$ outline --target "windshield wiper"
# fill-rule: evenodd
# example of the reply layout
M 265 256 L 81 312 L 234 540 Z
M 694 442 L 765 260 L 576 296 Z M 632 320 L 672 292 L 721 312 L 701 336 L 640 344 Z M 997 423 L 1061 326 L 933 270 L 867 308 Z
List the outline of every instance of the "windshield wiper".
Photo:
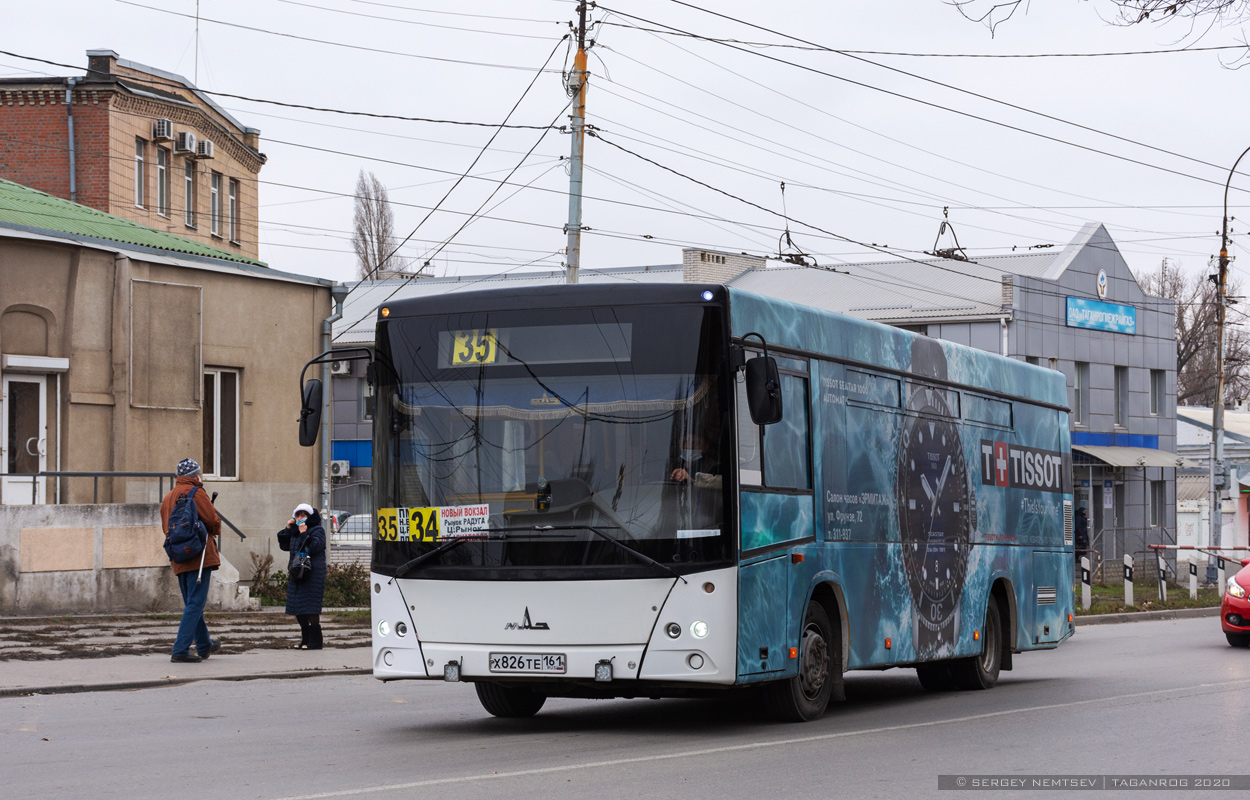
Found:
M 472 534 L 459 536 L 446 540 L 436 548 L 405 563 L 396 569 L 395 573 L 388 582 L 389 584 L 432 559 L 454 548 L 465 541 L 486 541 L 505 540 L 509 538 L 506 534 L 511 531 L 528 531 L 534 529 L 528 528 L 519 528 L 515 529 L 476 529 Z
M 670 567 L 652 558 L 619 540 L 611 536 L 594 526 L 580 524 L 578 525 L 538 525 L 521 527 L 488 529 L 493 533 L 514 532 L 528 532 L 586 530 L 624 550 L 638 561 L 666 572 L 684 583 L 689 583 L 686 579 Z M 615 530 L 620 530 L 619 526 L 607 526 Z

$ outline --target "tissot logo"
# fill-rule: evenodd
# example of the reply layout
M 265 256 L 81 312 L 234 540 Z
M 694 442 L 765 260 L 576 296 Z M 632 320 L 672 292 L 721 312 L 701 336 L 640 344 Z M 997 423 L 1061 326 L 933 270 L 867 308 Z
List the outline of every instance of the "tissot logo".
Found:
M 982 485 L 1060 493 L 1066 492 L 1071 472 L 1069 458 L 1060 452 L 1013 445 L 1009 443 L 990 440 L 981 440 L 981 459 Z
M 524 612 L 523 619 L 520 623 L 512 622 L 506 624 L 504 630 L 549 630 L 549 625 L 545 622 L 533 623 L 527 606 Z

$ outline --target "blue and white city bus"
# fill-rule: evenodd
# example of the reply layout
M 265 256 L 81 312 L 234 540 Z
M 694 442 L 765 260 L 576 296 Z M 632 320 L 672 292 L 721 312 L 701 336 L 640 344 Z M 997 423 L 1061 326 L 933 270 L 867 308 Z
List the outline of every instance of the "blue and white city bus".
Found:
M 373 488 L 376 516 L 371 573 L 374 676 L 382 680 L 413 679 L 472 682 L 486 711 L 507 718 L 533 715 L 548 697 L 698 696 L 755 686 L 783 719 L 812 720 L 843 695 L 846 670 L 912 667 L 927 690 L 990 688 L 1017 652 L 1054 648 L 1073 633 L 1072 489 L 1066 391 L 1061 373 L 878 324 L 712 284 L 527 287 L 394 301 L 379 309 L 372 378 L 375 385 Z M 320 385 L 305 384 L 305 443 L 315 436 Z

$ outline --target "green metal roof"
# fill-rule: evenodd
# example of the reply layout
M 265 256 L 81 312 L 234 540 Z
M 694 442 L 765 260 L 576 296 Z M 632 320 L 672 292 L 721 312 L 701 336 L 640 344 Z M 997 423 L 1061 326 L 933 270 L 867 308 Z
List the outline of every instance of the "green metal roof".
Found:
M 0 226 L 54 235 L 58 234 L 70 239 L 116 242 L 152 251 L 229 261 L 253 266 L 268 267 L 265 263 L 170 233 L 158 230 L 0 178 Z

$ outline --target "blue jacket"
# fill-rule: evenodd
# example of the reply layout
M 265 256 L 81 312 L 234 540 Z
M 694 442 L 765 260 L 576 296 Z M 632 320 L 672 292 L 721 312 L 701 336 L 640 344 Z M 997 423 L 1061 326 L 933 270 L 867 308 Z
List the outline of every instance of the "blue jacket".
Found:
M 291 615 L 320 614 L 322 609 L 327 567 L 326 552 L 326 536 L 319 513 L 315 510 L 308 519 L 306 532 L 301 534 L 296 526 L 292 525 L 277 533 L 280 549 L 294 553 L 303 550 L 311 555 L 312 573 L 300 582 L 288 580 L 286 604 L 286 613 Z

